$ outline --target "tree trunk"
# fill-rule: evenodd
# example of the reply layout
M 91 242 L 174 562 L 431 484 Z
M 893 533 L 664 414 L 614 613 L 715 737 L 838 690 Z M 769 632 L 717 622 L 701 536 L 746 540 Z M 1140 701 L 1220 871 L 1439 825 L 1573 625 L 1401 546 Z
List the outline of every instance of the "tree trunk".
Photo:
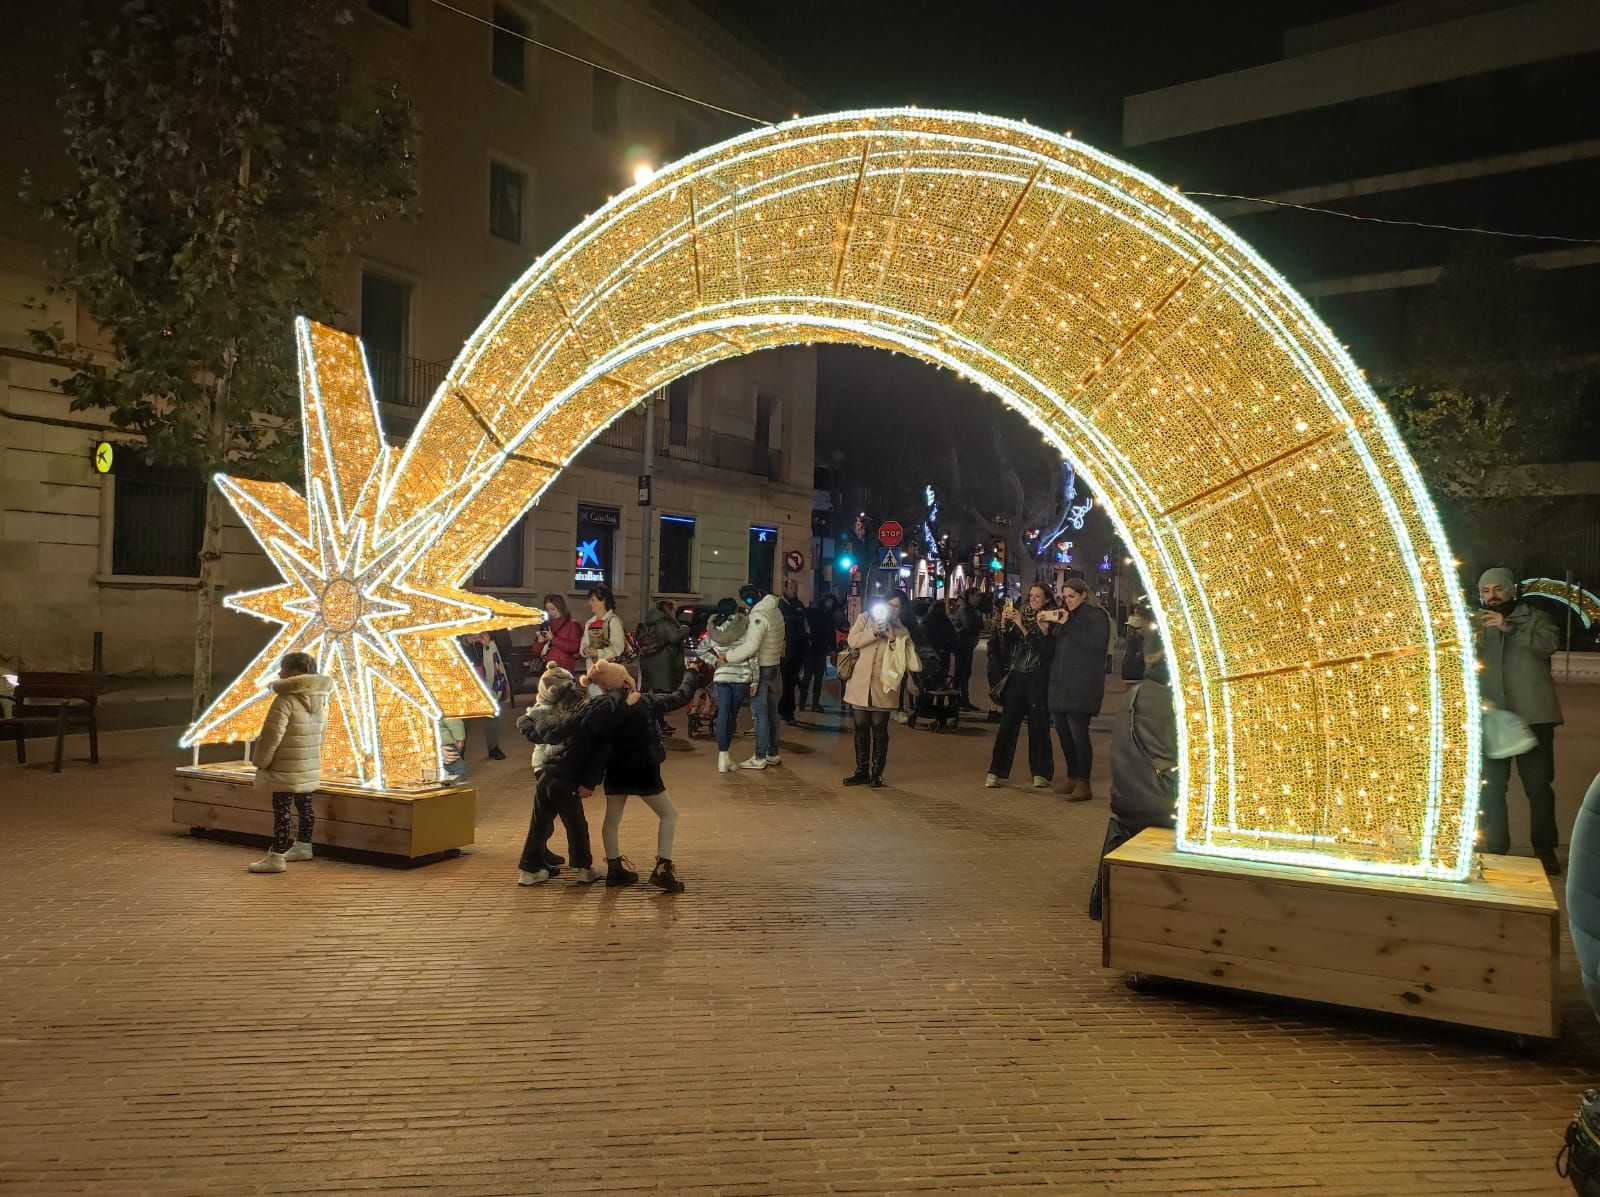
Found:
M 215 590 L 220 583 L 222 496 L 214 480 L 207 478 L 203 538 L 199 559 L 199 586 L 197 597 L 195 653 L 193 664 L 191 722 L 197 722 L 211 701 Z M 235 351 L 230 347 L 226 355 L 227 369 L 217 383 L 213 396 L 207 431 L 207 454 L 210 462 L 224 461 L 226 447 L 226 411 Z
M 204 529 L 199 562 L 200 583 L 197 599 L 195 651 L 192 680 L 192 722 L 197 722 L 211 701 L 215 589 L 220 584 L 222 497 L 213 479 L 207 476 Z M 238 358 L 238 341 L 235 337 L 224 348 L 222 373 L 216 378 L 207 422 L 205 448 L 208 467 L 214 469 L 226 460 L 228 419 L 232 377 Z M 251 170 L 251 148 L 245 145 L 241 151 L 237 175 L 240 203 L 246 203 Z M 231 281 L 240 259 L 240 250 L 237 243 L 230 257 L 228 272 Z

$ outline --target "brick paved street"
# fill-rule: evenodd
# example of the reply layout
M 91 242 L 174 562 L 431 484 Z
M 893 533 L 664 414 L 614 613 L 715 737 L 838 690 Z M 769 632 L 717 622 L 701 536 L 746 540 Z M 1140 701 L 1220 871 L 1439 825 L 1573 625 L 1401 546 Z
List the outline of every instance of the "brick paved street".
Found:
M 840 789 L 845 741 L 825 715 L 816 731 L 785 731 L 783 769 L 721 778 L 706 743 L 668 755 L 686 895 L 512 884 L 530 799 L 525 758 L 472 762 L 479 791 L 478 845 L 462 858 L 407 872 L 321 859 L 269 878 L 245 874 L 251 848 L 190 838 L 168 822 L 173 730 L 108 734 L 100 768 L 0 765 L 7 907 L 0 938 L 0 1186 L 20 1192 L 373 1192 L 810 1194 L 963 1191 L 989 1193 L 1561 1193 L 1551 1166 L 1578 1094 L 1594 1077 L 1600 1037 L 1566 958 L 1563 1040 L 1524 1058 L 1497 1037 L 1173 986 L 1136 996 L 1098 965 L 1098 929 L 1082 913 L 1107 807 L 981 785 L 991 730 L 979 724 L 952 737 L 894 727 L 887 789 Z M 655 832 L 649 812 L 629 809 L 623 848 L 647 868 Z M 1573 802 L 1575 732 L 1564 741 L 1564 806 Z

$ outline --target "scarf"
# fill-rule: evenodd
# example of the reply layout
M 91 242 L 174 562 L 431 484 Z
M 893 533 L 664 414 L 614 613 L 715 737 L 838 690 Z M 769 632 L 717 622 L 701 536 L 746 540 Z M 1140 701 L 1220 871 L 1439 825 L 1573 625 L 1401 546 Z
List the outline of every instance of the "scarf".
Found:
M 907 631 L 901 626 L 880 650 L 879 682 L 882 689 L 891 693 L 898 690 L 902 677 L 908 672 L 920 672 L 921 663 Z
M 1019 609 L 1022 616 L 1022 631 L 1024 635 L 1036 634 L 1038 630 L 1038 616 L 1040 612 L 1034 610 L 1030 603 L 1024 602 Z

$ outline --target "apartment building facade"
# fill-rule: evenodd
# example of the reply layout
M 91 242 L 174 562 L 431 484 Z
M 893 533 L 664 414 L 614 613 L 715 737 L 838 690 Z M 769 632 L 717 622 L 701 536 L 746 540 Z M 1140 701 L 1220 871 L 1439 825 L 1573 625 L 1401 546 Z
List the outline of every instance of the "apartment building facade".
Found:
M 687 0 L 454 0 L 355 1 L 344 37 L 358 72 L 399 85 L 415 107 L 421 130 L 416 216 L 387 226 L 344 263 L 334 289 L 342 324 L 364 338 L 387 432 L 397 441 L 408 435 L 461 346 L 509 286 L 558 238 L 646 167 L 655 168 L 749 125 L 536 46 L 519 35 L 554 44 L 581 59 L 740 111 L 776 118 L 805 106 L 803 95 Z M 112 473 L 94 471 L 93 445 L 117 436 L 95 412 L 73 412 L 53 384 L 62 366 L 31 351 L 27 329 L 54 322 L 92 342 L 94 330 L 71 296 L 48 293 L 50 234 L 6 186 L 0 213 L 0 664 L 23 668 L 84 667 L 95 630 L 103 633 L 105 670 L 120 674 L 183 674 L 190 667 L 202 479 L 147 470 L 134 445 L 123 445 Z M 778 586 L 789 554 L 801 553 L 809 579 L 816 379 L 814 350 L 797 346 L 725 362 L 675 382 L 649 404 L 655 460 L 652 507 L 639 504 L 646 415 L 638 408 L 609 427 L 491 552 L 470 580 L 472 587 L 537 606 L 548 592 L 576 601 L 596 581 L 612 586 L 630 622 L 646 596 L 713 601 L 747 581 Z M 0 16 L 0 107 L 15 113 L 18 135 L 0 143 L 0 178 L 16 179 L 27 169 L 44 192 L 66 172 L 57 138 L 59 77 L 82 52 L 81 22 L 105 14 L 93 2 L 18 6 Z M 223 593 L 271 581 L 270 568 L 242 527 L 224 528 Z M 217 618 L 218 672 L 237 668 L 258 650 L 270 628 L 224 611 Z

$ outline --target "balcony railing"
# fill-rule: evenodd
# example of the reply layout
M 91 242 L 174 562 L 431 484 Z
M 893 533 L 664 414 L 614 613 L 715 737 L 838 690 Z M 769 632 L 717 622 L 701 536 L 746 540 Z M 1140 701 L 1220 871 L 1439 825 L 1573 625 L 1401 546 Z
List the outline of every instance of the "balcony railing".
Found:
M 657 460 L 669 460 L 704 465 L 759 476 L 775 482 L 781 479 L 781 452 L 747 438 L 738 437 L 703 428 L 656 420 L 653 449 Z M 597 437 L 595 443 L 643 455 L 645 423 L 634 414 L 617 420 Z
M 448 362 L 430 362 L 385 351 L 368 348 L 367 356 L 375 391 L 380 402 L 420 410 L 427 405 L 448 371 Z

